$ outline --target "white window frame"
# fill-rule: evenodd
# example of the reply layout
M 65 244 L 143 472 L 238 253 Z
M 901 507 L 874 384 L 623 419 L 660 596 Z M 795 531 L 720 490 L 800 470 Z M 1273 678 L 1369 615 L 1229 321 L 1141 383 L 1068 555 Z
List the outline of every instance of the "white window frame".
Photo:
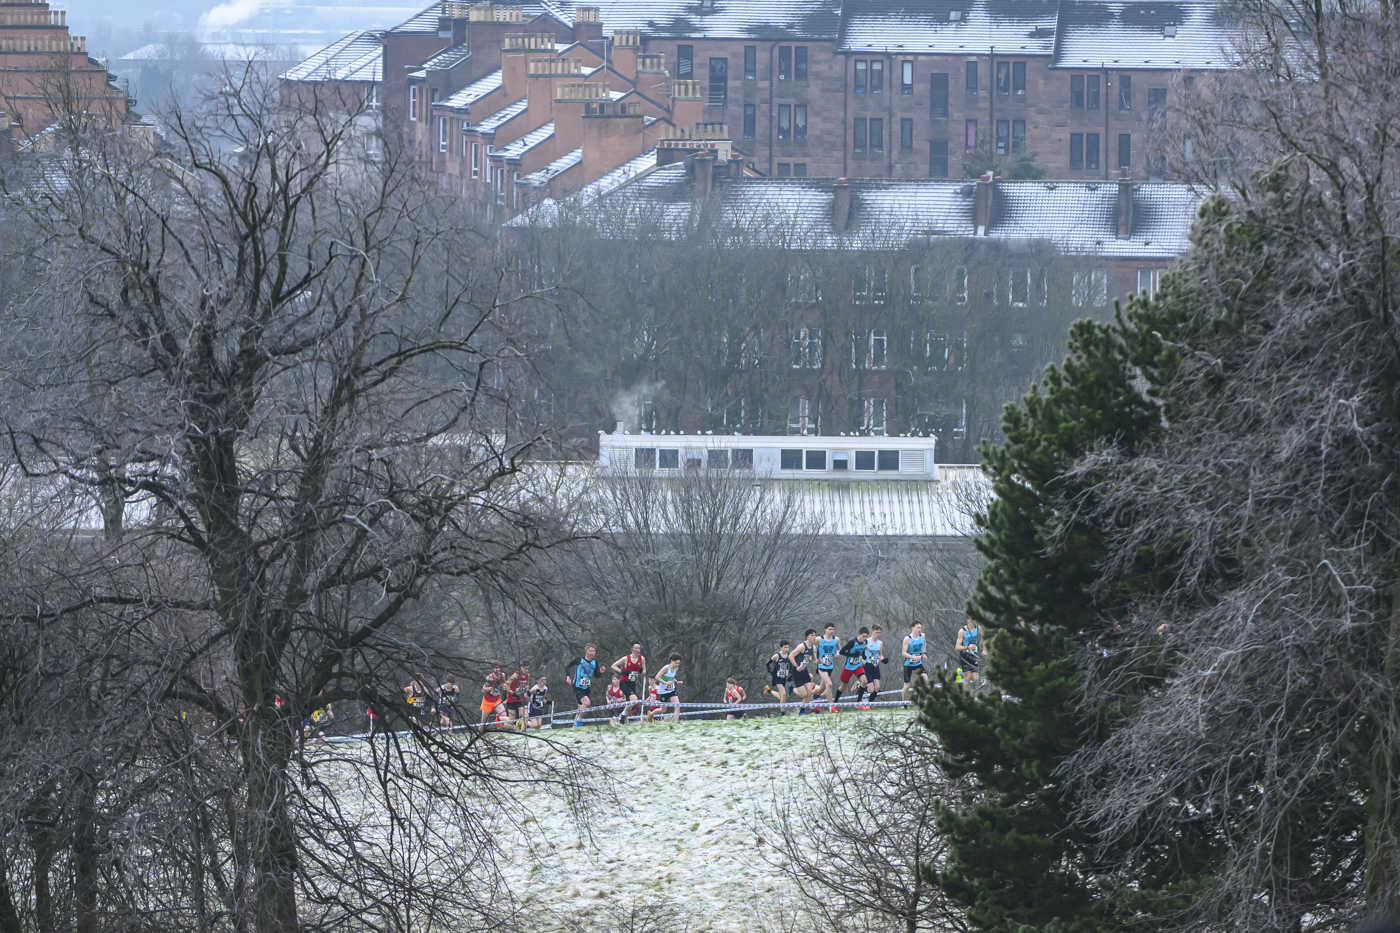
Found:
M 810 401 L 806 396 L 791 396 L 789 400 L 789 408 L 787 424 L 787 436 L 808 436 L 813 434 Z
M 1014 307 L 1029 307 L 1031 295 L 1031 271 L 1029 267 L 1012 269 L 1009 273 L 1008 290 L 1009 304 Z M 1018 285 L 1022 285 L 1023 289 L 1018 296 Z
M 443 153 L 447 152 L 448 128 L 448 118 L 445 116 L 439 116 L 438 120 L 439 138 L 439 151 Z
M 1153 268 L 1137 268 L 1137 295 L 1146 291 L 1149 298 L 1154 298 L 1158 290 L 1160 270 Z
M 1107 294 L 1107 270 L 1102 267 L 1073 269 L 1073 283 L 1071 303 L 1075 307 L 1106 307 L 1108 303 Z
M 802 326 L 793 328 L 791 338 L 792 361 L 791 365 L 793 369 L 822 369 L 822 328 Z
M 882 397 L 877 398 L 867 398 L 863 400 L 863 411 L 862 434 L 866 436 L 887 436 L 887 411 L 886 400 Z
M 480 176 L 480 143 L 471 143 L 470 171 L 470 177 L 477 180 Z
M 964 305 L 968 303 L 969 286 L 968 277 L 968 269 L 964 266 L 956 266 L 953 271 L 952 279 L 950 283 L 950 295 L 953 304 Z
M 417 113 L 418 101 L 418 86 L 415 84 L 410 84 L 408 97 L 409 99 L 408 106 L 409 120 L 416 123 L 418 119 Z
M 513 209 L 518 211 L 520 207 L 520 191 L 519 186 L 521 175 L 521 171 L 513 171 L 512 182 L 512 199 Z

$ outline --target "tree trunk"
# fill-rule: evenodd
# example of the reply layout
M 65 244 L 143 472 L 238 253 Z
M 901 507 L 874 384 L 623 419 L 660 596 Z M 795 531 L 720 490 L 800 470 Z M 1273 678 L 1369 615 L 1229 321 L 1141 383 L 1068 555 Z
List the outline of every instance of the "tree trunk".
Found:
M 243 751 L 248 779 L 246 825 L 247 846 L 250 860 L 254 933 L 296 933 L 298 926 L 296 894 L 297 857 L 296 834 L 288 802 L 288 763 L 291 747 L 287 724 L 280 721 L 275 710 L 258 709 L 258 722 L 247 734 L 248 742 Z
M 76 933 L 95 933 L 98 929 L 97 911 L 98 847 L 94 801 L 96 791 L 94 778 L 84 772 L 77 777 L 76 785 L 77 797 L 74 810 L 75 817 L 72 850 Z
M 13 899 L 8 874 L 8 865 L 4 856 L 3 850 L 0 850 L 0 933 L 22 933 L 19 915 Z
M 32 801 L 26 809 L 25 826 L 34 854 L 33 887 L 36 923 L 39 933 L 49 933 L 55 929 L 50 875 L 54 856 L 54 823 L 55 817 L 49 796 L 52 791 L 52 783 L 39 790 L 39 799 Z

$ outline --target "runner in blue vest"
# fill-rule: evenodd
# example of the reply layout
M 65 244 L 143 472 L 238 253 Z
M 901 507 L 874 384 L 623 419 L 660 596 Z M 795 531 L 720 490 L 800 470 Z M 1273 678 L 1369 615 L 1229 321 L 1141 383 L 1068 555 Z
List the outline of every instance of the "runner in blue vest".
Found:
M 874 624 L 865 645 L 865 662 L 864 667 L 865 685 L 858 690 L 856 698 L 857 706 L 862 709 L 869 709 L 866 699 L 867 690 L 871 700 L 878 700 L 881 677 L 881 665 L 889 660 L 883 657 L 882 627 Z
M 901 696 L 903 701 L 907 703 L 910 684 L 918 676 L 925 682 L 929 681 L 925 666 L 925 638 L 921 623 L 917 619 L 911 623 L 910 632 L 903 640 L 901 654 L 903 661 L 903 674 L 904 684 Z
M 835 712 L 834 685 L 832 679 L 836 657 L 840 644 L 834 624 L 827 624 L 824 629 L 824 635 L 818 642 L 816 647 L 817 669 L 820 680 L 820 685 L 817 690 L 817 695 L 827 697 L 830 711 Z
M 843 659 L 839 685 L 836 689 L 831 704 L 832 711 L 836 710 L 843 691 L 853 679 L 863 695 L 865 687 L 865 650 L 869 635 L 868 627 L 861 626 L 856 636 L 840 649 L 839 653 Z
M 590 694 L 592 679 L 597 671 L 596 648 L 592 643 L 585 646 L 584 655 L 570 664 L 566 670 L 569 672 L 569 681 L 575 691 L 577 706 L 574 727 L 580 725 L 581 712 L 591 706 L 591 698 Z
M 975 689 L 980 682 L 979 666 L 981 658 L 986 656 L 987 650 L 981 639 L 980 627 L 969 617 L 965 617 L 965 622 L 959 632 L 955 649 L 960 659 L 964 673 L 964 689 Z

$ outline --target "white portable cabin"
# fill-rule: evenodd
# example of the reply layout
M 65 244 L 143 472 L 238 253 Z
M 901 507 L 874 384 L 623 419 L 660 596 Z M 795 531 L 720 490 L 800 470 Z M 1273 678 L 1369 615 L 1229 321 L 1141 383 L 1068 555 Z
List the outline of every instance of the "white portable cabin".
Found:
M 698 468 L 748 470 L 778 478 L 845 480 L 939 480 L 934 437 L 881 437 L 732 435 L 599 432 L 599 466 L 622 471 L 654 470 L 660 472 Z

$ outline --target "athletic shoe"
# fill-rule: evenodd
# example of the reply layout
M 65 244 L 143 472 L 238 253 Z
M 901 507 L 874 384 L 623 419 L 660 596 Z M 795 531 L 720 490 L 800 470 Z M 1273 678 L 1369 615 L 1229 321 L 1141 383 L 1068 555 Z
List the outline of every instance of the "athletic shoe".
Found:
M 858 708 L 865 711 L 869 711 L 871 708 L 870 706 L 864 703 L 857 704 Z

